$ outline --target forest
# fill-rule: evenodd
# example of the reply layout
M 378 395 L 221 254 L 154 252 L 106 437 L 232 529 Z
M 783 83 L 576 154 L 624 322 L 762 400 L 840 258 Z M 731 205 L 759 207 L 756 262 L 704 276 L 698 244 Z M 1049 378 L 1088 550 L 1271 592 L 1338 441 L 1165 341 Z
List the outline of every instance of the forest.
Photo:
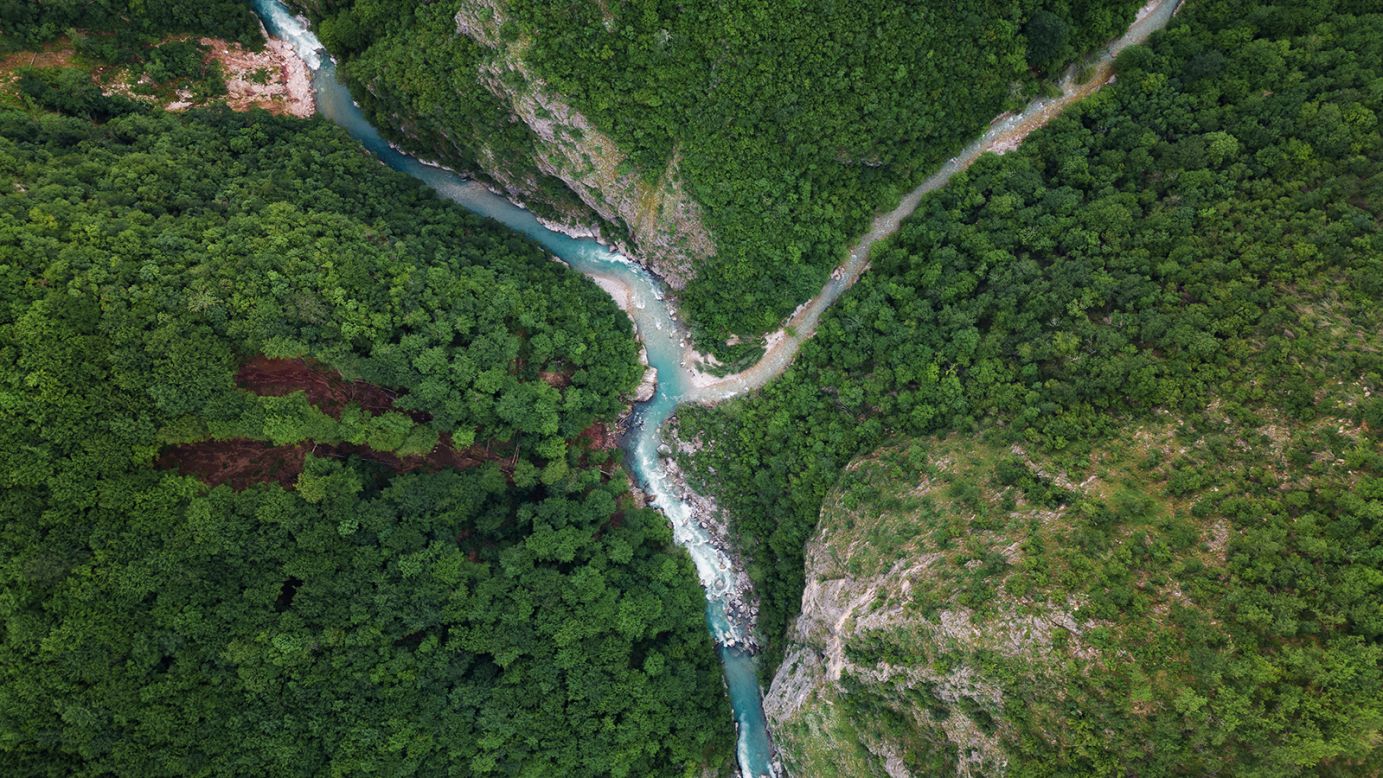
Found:
M 43 0 L 36 2 L 21 0 L 0 1 L 0 51 L 41 43 L 76 30 L 98 30 L 117 40 L 128 41 L 147 35 L 193 33 L 237 41 L 247 45 L 261 45 L 262 41 L 258 24 L 248 5 L 240 0 L 117 0 Z
M 462 211 L 374 161 L 330 124 L 211 109 L 171 115 L 99 91 L 81 71 L 21 73 L 24 109 L 0 108 L 0 619 L 0 771 L 8 775 L 203 775 L 440 774 L 681 775 L 729 763 L 733 735 L 695 573 L 660 515 L 633 502 L 608 431 L 642 373 L 629 323 L 601 289 L 550 260 L 538 246 Z M 269 450 L 291 459 L 249 461 Z M 52 24 L 88 23 L 70 13 Z
M 1141 1 L 1015 0 L 964 3 L 808 2 L 645 0 L 618 3 L 505 1 L 482 5 L 506 16 L 501 36 L 522 42 L 525 62 L 628 153 L 627 163 L 655 182 L 674 158 L 692 196 L 701 204 L 718 251 L 702 263 L 679 299 L 703 347 L 731 355 L 753 352 L 753 343 L 727 350 L 723 342 L 734 334 L 747 341 L 774 328 L 799 303 L 815 294 L 875 213 L 889 208 L 931 168 L 959 149 L 1001 111 L 1020 105 L 1073 59 L 1123 32 Z M 376 120 L 414 148 L 474 172 L 485 158 L 541 182 L 542 200 L 565 201 L 559 182 L 535 169 L 533 140 L 475 75 L 487 53 L 457 31 L 454 6 L 369 0 L 303 0 L 329 49 L 345 58 L 343 72 Z
M 1094 451 L 1144 422 L 1173 420 L 1191 431 L 1227 415 L 1237 428 L 1279 430 L 1304 439 L 1280 474 L 1254 459 L 1262 440 L 1223 433 L 1155 471 L 1195 533 L 1220 520 L 1231 528 L 1228 559 L 1184 593 L 1206 616 L 1170 626 L 1143 620 L 1111 642 L 1112 651 L 1134 652 L 1136 639 L 1167 647 L 1195 637 L 1186 663 L 1168 663 L 1169 696 L 1135 713 L 1118 700 L 1091 701 L 1092 738 L 1067 752 L 1036 742 L 1027 757 L 1058 772 L 1102 773 L 1119 764 L 1146 764 L 1150 773 L 1291 775 L 1329 765 L 1342 769 L 1377 747 L 1383 693 L 1378 602 L 1383 601 L 1379 428 L 1383 423 L 1380 301 L 1383 297 L 1383 144 L 1380 140 L 1383 17 L 1372 4 L 1347 0 L 1256 4 L 1205 0 L 1187 4 L 1169 30 L 1120 57 L 1116 82 L 1006 156 L 990 156 L 928 198 L 891 243 L 876 249 L 869 273 L 831 309 L 786 376 L 749 398 L 680 412 L 680 436 L 710 443 L 689 464 L 730 514 L 763 599 L 770 673 L 803 591 L 803 548 L 846 464 L 888 443 L 948 433 L 1026 446 L 1083 471 Z M 1089 570 L 1055 588 L 1054 597 L 1078 596 L 1097 618 L 1120 619 L 1167 569 L 1166 557 L 1137 555 L 1123 540 L 1130 514 L 1091 505 L 1070 532 L 1093 535 Z M 1030 564 L 1058 566 L 1064 545 L 1035 549 Z M 1165 529 L 1147 541 L 1184 550 L 1186 540 Z M 1342 428 L 1312 437 L 1302 432 L 1337 418 Z M 982 563 L 998 579 L 1006 566 L 999 556 Z
M 641 372 L 629 322 L 604 293 L 524 239 L 462 212 L 378 164 L 330 124 L 215 108 L 173 115 L 101 90 L 86 71 L 20 69 L 0 110 L 0 756 L 5 775 L 374 774 L 691 775 L 730 768 L 734 735 L 693 569 L 659 514 L 636 503 L 610 440 Z M 927 200 L 832 309 L 789 371 L 754 396 L 683 411 L 675 424 L 695 486 L 725 507 L 759 593 L 765 681 L 785 658 L 809 572 L 851 582 L 926 561 L 925 575 L 867 605 L 906 614 L 904 629 L 855 631 L 841 646 L 842 663 L 947 680 L 973 671 L 975 694 L 846 674 L 828 707 L 858 748 L 883 738 L 911 771 L 950 772 L 965 758 L 950 737 L 963 724 L 1016 775 L 1368 775 L 1383 771 L 1383 446 L 1383 165 L 1383 13 L 1370 0 L 1191 0 L 1166 32 L 1120 56 L 1115 82 L 1008 154 L 986 157 Z M 1000 111 L 1036 94 L 1065 64 L 1122 30 L 1138 1 L 1031 0 L 933 5 L 874 3 L 492 2 L 535 69 L 653 174 L 675 156 L 721 247 L 681 298 L 706 345 L 766 331 L 815 290 L 864 223 Z M 486 53 L 457 32 L 453 5 L 415 0 L 302 0 L 372 118 L 414 149 L 469 171 L 497 162 L 533 179 L 539 211 L 579 206 L 565 184 L 535 166 L 535 139 L 475 77 Z M 198 79 L 196 46 L 163 39 L 188 32 L 258 43 L 253 15 L 235 0 L 0 3 L 5 52 L 68 38 L 91 60 L 135 61 L 155 77 Z M 1066 618 L 1044 655 L 1020 655 L 996 644 L 940 645 L 927 636 L 962 609 L 985 639 L 1036 613 Z M 798 762 L 849 771 L 833 743 Z M 823 747 L 809 729 L 782 732 L 785 748 Z

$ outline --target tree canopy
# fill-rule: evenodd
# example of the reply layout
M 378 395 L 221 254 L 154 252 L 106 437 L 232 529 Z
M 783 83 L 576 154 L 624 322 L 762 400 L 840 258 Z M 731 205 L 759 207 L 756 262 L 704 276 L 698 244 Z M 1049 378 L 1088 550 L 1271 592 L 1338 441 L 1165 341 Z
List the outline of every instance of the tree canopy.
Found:
M 635 507 L 610 451 L 590 448 L 581 432 L 614 419 L 641 374 L 629 323 L 601 290 L 553 262 L 536 246 L 447 203 L 374 161 L 331 125 L 212 110 L 177 116 L 135 108 L 84 118 L 39 111 L 0 110 L 0 619 L 0 764 L 7 775 L 676 774 L 728 761 L 732 734 L 696 575 L 659 514 Z M 207 440 L 313 447 L 296 478 L 215 487 L 157 464 L 169 447 Z M 314 406 L 301 391 L 270 397 L 236 385 L 237 369 L 255 356 L 309 359 L 396 395 L 385 407 Z M 372 452 L 418 457 L 439 445 L 439 438 L 497 453 L 463 465 L 398 473 Z
M 704 347 L 723 351 L 731 333 L 752 338 L 773 328 L 797 305 L 817 292 L 854 237 L 935 165 L 959 149 L 996 115 L 1039 90 L 1039 82 L 1082 53 L 1120 34 L 1141 3 L 1031 0 L 901 3 L 884 0 L 824 2 L 646 0 L 616 3 L 508 0 L 487 5 L 506 19 L 500 35 L 521 43 L 523 64 L 617 141 L 632 167 L 655 183 L 673 161 L 704 214 L 718 251 L 701 265 L 680 299 Z M 535 182 L 535 200 L 571 203 L 561 184 L 538 169 L 534 139 L 495 96 L 479 68 L 488 53 L 457 30 L 455 9 L 445 3 L 316 0 L 301 3 L 313 14 L 328 46 L 346 57 L 343 72 L 376 120 L 411 147 L 471 171 Z
M 259 45 L 262 41 L 258 24 L 248 4 L 239 0 L 46 0 L 6 0 L 0 3 L 0 51 L 7 45 L 30 45 L 52 39 L 74 29 L 107 31 L 123 36 L 193 33 L 239 41 L 247 45 Z
M 1383 16 L 1365 4 L 1344 2 L 1241 4 L 1208 0 L 1187 5 L 1172 28 L 1120 58 L 1116 82 L 1006 156 L 988 156 L 925 201 L 892 242 L 876 249 L 868 274 L 830 310 L 787 374 L 751 398 L 681 413 L 681 435 L 710 443 L 690 464 L 730 513 L 764 600 L 765 639 L 778 642 L 802 599 L 803 545 L 817 525 L 822 501 L 849 462 L 897 436 L 983 432 L 1081 461 L 1103 439 L 1126 432 L 1131 422 L 1170 415 L 1192 425 L 1212 408 L 1239 420 L 1287 418 L 1292 425 L 1339 418 L 1362 427 L 1356 452 L 1348 442 L 1304 444 L 1280 478 L 1262 470 L 1231 479 L 1230 451 L 1190 459 L 1169 479 L 1197 523 L 1223 517 L 1241 551 L 1196 596 L 1221 627 L 1203 632 L 1205 659 L 1181 678 L 1202 702 L 1202 729 L 1220 732 L 1213 746 L 1197 736 L 1144 733 L 1170 763 L 1205 765 L 1202 771 L 1288 773 L 1377 734 L 1379 692 L 1377 611 L 1362 603 L 1378 601 L 1377 470 L 1383 253 L 1378 226 L 1383 206 L 1378 68 L 1383 58 Z M 1341 666 L 1351 667 L 1350 726 L 1336 729 L 1321 710 L 1249 726 L 1245 697 L 1289 708 Z M 1346 468 L 1366 479 L 1334 473 L 1283 503 L 1291 484 L 1320 468 Z M 1156 574 L 1157 560 L 1121 558 L 1108 564 L 1133 577 Z M 1077 590 L 1119 613 L 1102 580 L 1082 579 Z

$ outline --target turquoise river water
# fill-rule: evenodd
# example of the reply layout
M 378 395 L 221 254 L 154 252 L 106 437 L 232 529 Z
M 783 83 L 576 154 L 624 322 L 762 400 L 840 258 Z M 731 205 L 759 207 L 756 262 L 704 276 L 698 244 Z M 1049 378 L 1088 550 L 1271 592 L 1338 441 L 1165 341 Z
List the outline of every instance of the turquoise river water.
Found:
M 726 598 L 733 590 L 735 577 L 729 560 L 694 519 L 690 507 L 680 500 L 661 463 L 659 429 L 679 404 L 697 392 L 690 373 L 681 366 L 688 348 L 685 331 L 674 317 L 656 278 L 640 266 L 590 238 L 575 238 L 542 225 L 533 214 L 452 171 L 416 159 L 391 146 L 369 122 L 335 73 L 335 65 L 306 23 L 279 0 L 251 0 L 270 35 L 288 42 L 311 70 L 318 113 L 341 127 L 389 167 L 417 178 L 444 197 L 527 236 L 573 268 L 598 281 L 612 282 L 628 291 L 627 309 L 659 379 L 653 399 L 636 406 L 624 444 L 634 477 L 673 526 L 675 541 L 690 553 L 707 594 L 707 620 L 721 659 L 738 734 L 737 756 L 743 777 L 771 776 L 773 752 L 761 703 L 761 693 L 754 656 L 741 647 L 749 636 L 749 626 L 731 617 Z

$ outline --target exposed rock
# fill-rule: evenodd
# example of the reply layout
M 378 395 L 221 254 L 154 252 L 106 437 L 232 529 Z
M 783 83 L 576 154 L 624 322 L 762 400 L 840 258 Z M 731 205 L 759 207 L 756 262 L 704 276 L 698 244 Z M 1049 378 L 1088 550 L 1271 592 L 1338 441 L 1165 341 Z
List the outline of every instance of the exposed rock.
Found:
M 640 384 L 636 390 L 634 396 L 635 402 L 645 402 L 653 398 L 656 392 L 658 373 L 657 369 L 651 366 L 645 369 L 644 375 Z
M 523 61 L 526 40 L 506 41 L 498 33 L 506 17 L 504 0 L 465 0 L 456 15 L 457 32 L 492 51 L 492 56 L 481 65 L 478 77 L 491 93 L 509 105 L 516 119 L 528 127 L 538 147 L 534 162 L 540 171 L 563 181 L 584 204 L 608 223 L 621 225 L 628 233 L 638 256 L 674 288 L 681 288 L 694 275 L 696 262 L 715 253 L 714 243 L 702 219 L 699 205 L 687 195 L 680 178 L 676 153 L 653 183 L 631 163 L 617 144 L 547 86 Z M 486 173 L 508 186 L 522 191 L 526 182 L 516 181 L 490 159 Z M 481 165 L 488 163 L 482 154 Z
M 308 67 L 287 42 L 270 37 L 263 52 L 252 52 L 238 45 L 202 38 L 202 43 L 212 47 L 213 53 L 225 70 L 227 87 L 226 105 L 237 110 L 243 110 L 251 106 L 263 107 L 272 112 L 307 118 L 315 113 L 315 102 Z M 267 80 L 260 77 L 260 73 L 267 73 Z
M 719 550 L 728 559 L 734 582 L 724 599 L 731 622 L 746 627 L 741 641 L 726 641 L 726 645 L 739 646 L 752 652 L 759 650 L 756 632 L 759 610 L 759 602 L 742 557 L 730 536 L 728 515 L 713 499 L 689 487 L 687 475 L 674 454 L 699 445 L 699 441 L 687 442 L 680 437 L 677 420 L 674 416 L 663 429 L 666 442 L 659 447 L 668 449 L 662 464 L 677 493 L 677 497 L 691 508 L 693 518 L 709 537 L 711 545 Z
M 824 502 L 821 523 L 806 550 L 806 578 L 800 613 L 790 628 L 785 654 L 764 700 L 765 712 L 788 766 L 809 772 L 835 760 L 854 760 L 844 769 L 908 776 L 908 745 L 883 727 L 847 713 L 846 700 L 862 698 L 865 710 L 888 709 L 912 723 L 922 741 L 948 744 L 958 776 L 1004 773 L 1009 761 L 1002 737 L 1006 731 L 1004 682 L 978 657 L 1005 657 L 1039 684 L 1062 662 L 1092 660 L 1097 654 L 1079 639 L 1091 625 L 1074 616 L 1080 603 L 1021 602 L 999 588 L 982 615 L 950 598 L 945 582 L 966 569 L 963 558 L 930 543 L 930 534 L 906 508 L 888 512 L 844 506 L 854 503 L 838 494 Z M 930 472 L 892 486 L 915 505 L 938 503 L 954 511 L 946 494 L 947 477 L 973 481 L 976 477 L 958 457 L 939 452 L 929 460 Z M 848 490 L 853 479 L 870 492 L 891 488 L 871 480 L 872 457 L 848 466 L 840 489 Z M 985 543 L 1012 564 L 1020 561 L 1022 545 L 997 535 Z M 1064 630 L 1062 649 L 1056 649 L 1053 633 Z M 892 461 L 876 472 L 897 472 Z M 905 661 L 908 656 L 931 657 L 933 661 Z M 917 597 L 932 605 L 916 608 Z
M 223 103 L 232 110 L 243 111 L 260 108 L 276 114 L 304 118 L 315 114 L 315 101 L 309 68 L 286 41 L 270 37 L 266 34 L 265 48 L 257 52 L 247 49 L 237 43 L 205 36 L 197 41 L 208 50 L 206 58 L 220 64 L 226 84 L 225 96 L 198 101 L 189 90 L 177 90 L 173 100 L 163 105 L 164 110 L 176 112 L 213 103 Z M 128 68 L 115 68 L 102 75 L 101 89 L 107 94 L 117 94 L 145 102 L 156 99 L 133 90 L 136 85 L 151 83 L 146 75 L 131 83 Z M 167 40 L 182 40 L 190 36 L 172 36 Z

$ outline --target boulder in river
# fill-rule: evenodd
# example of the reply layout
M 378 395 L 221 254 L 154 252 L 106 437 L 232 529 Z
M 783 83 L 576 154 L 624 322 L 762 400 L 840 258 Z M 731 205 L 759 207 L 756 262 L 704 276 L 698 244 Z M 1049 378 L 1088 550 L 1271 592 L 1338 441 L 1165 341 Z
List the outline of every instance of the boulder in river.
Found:
M 653 367 L 648 367 L 645 372 L 642 380 L 634 395 L 635 402 L 645 402 L 651 399 L 654 395 L 656 391 L 658 371 Z

